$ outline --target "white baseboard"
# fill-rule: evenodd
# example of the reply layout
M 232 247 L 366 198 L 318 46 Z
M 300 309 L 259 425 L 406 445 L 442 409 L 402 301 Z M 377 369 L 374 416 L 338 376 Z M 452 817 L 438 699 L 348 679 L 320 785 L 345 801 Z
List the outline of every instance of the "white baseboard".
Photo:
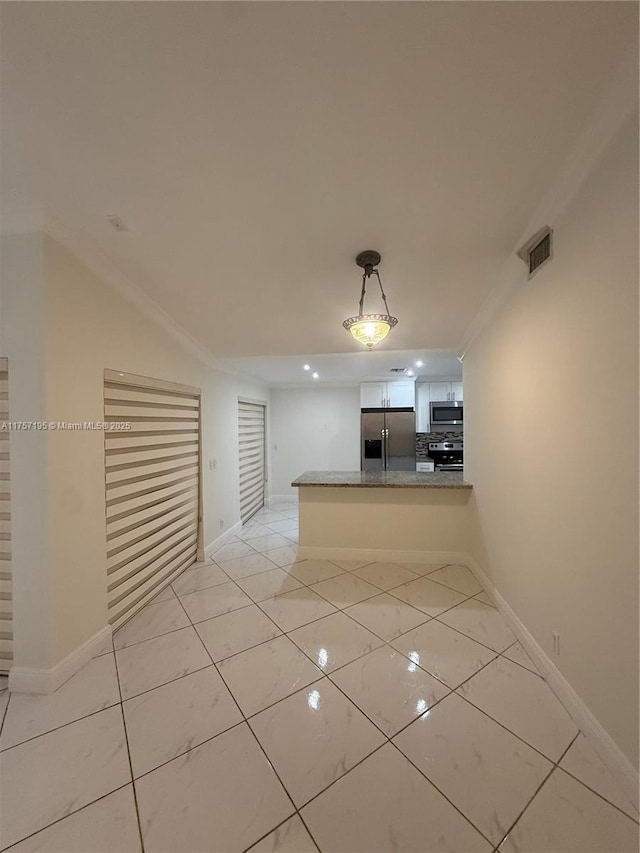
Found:
M 453 563 L 458 564 L 468 560 L 468 554 L 461 552 L 429 551 L 386 549 L 364 549 L 334 548 L 307 546 L 299 546 L 298 551 L 299 556 L 306 559 L 345 560 L 368 560 L 373 561 L 439 563 L 443 565 Z
M 470 555 L 465 555 L 465 563 L 474 573 L 497 607 L 549 686 L 587 738 L 590 744 L 634 803 L 638 802 L 640 787 L 638 773 L 626 756 L 558 669 L 521 620 L 517 614 L 503 597 L 477 562 Z
M 14 666 L 10 669 L 8 687 L 11 692 L 17 692 L 41 694 L 50 694 L 56 690 L 98 654 L 105 641 L 113 635 L 111 626 L 107 625 L 53 667 L 48 669 Z
M 298 504 L 298 494 L 288 494 L 286 495 L 272 495 L 267 499 L 266 504 L 268 508 L 271 508 L 272 504 L 276 504 L 284 502 L 289 503 L 296 505 Z
M 206 546 L 204 550 L 205 558 L 210 559 L 213 551 L 217 550 L 228 541 L 233 538 L 242 527 L 242 523 L 239 521 Z

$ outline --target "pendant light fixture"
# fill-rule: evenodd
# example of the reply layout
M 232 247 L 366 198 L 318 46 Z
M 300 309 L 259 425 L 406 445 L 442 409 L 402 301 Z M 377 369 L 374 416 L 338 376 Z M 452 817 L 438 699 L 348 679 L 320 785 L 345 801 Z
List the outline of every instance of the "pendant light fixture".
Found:
M 380 262 L 382 256 L 376 251 L 368 250 L 360 253 L 356 258 L 356 264 L 363 269 L 362 284 L 358 315 L 347 319 L 343 323 L 343 327 L 352 334 L 355 340 L 364 345 L 371 348 L 385 338 L 389 332 L 398 322 L 397 318 L 390 316 L 386 298 L 377 266 Z M 378 281 L 386 312 L 385 314 L 373 313 L 364 314 L 364 304 L 366 281 L 374 274 Z

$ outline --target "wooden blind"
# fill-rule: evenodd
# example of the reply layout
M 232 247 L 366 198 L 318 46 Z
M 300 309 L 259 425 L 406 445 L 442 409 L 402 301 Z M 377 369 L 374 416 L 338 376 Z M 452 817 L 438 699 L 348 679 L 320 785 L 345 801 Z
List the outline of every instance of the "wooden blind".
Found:
M 239 401 L 238 409 L 240 500 L 240 513 L 243 524 L 264 505 L 265 481 L 265 405 Z
M 105 431 L 107 559 L 107 580 L 109 623 L 116 625 L 129 618 L 157 592 L 197 559 L 199 517 L 200 427 L 200 395 L 196 392 L 164 390 L 158 387 L 147 387 L 104 379 L 105 421 L 131 423 L 131 429 Z

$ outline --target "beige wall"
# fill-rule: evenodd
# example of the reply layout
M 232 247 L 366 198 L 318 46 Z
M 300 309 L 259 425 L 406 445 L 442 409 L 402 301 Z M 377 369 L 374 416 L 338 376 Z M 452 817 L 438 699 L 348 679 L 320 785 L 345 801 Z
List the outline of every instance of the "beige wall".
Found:
M 202 391 L 203 487 L 204 537 L 205 546 L 239 520 L 237 425 L 237 396 L 269 401 L 266 388 L 208 368 L 113 288 L 107 285 L 60 245 L 46 236 L 42 245 L 45 298 L 44 330 L 40 329 L 32 346 L 46 345 L 46 384 L 43 408 L 49 421 L 103 421 L 103 369 L 108 368 L 201 387 Z M 106 579 L 103 433 L 95 431 L 46 433 L 46 464 L 41 470 L 39 488 L 23 490 L 22 499 L 14 503 L 15 526 L 29 525 L 33 549 L 14 570 L 24 578 L 44 578 L 39 598 L 15 600 L 16 666 L 50 667 L 106 625 Z M 37 376 L 41 364 L 19 349 L 17 340 L 8 354 L 18 377 L 21 369 L 29 377 Z M 35 494 L 37 501 L 44 493 L 47 539 L 42 524 L 32 517 L 30 506 Z M 38 628 L 42 607 L 51 611 L 51 631 L 45 632 Z M 34 558 L 38 542 L 44 568 L 38 567 Z M 25 443 L 38 445 L 42 437 L 32 435 Z M 216 470 L 209 470 L 208 459 L 216 459 Z M 8 295 L 17 289 L 6 281 Z M 42 597 L 42 606 L 33 606 Z M 15 418 L 19 417 L 16 399 Z
M 425 559 L 424 552 L 452 553 L 461 554 L 469 551 L 469 508 L 471 491 L 466 489 L 359 488 L 330 487 L 301 487 L 299 503 L 300 547 L 313 548 L 389 552 L 403 552 L 403 559 L 411 559 L 410 552 L 415 552 L 415 559 Z
M 14 664 L 23 659 L 29 665 L 47 668 L 53 664 L 53 599 L 48 560 L 50 545 L 49 504 L 44 475 L 47 464 L 47 433 L 34 431 L 15 431 L 10 434 L 10 464 L 12 503 L 11 533 L 12 537 L 12 592 L 14 616 Z M 0 323 L 3 355 L 9 358 L 9 396 L 11 403 L 11 419 L 18 421 L 46 421 L 45 376 L 47 340 L 42 234 L 3 236 L 1 245 L 0 284 L 2 291 Z M 23 630 L 24 623 L 15 618 L 16 614 L 29 612 L 28 630 Z
M 305 470 L 360 470 L 360 402 L 359 387 L 337 388 L 312 387 L 308 389 L 275 389 L 271 391 L 272 407 L 271 432 L 269 445 L 272 463 L 271 490 L 273 494 L 296 494 L 290 483 Z
M 476 514 L 475 558 L 585 703 L 634 764 L 638 759 L 638 144 L 636 115 L 604 153 L 591 176 L 554 227 L 554 259 L 530 281 L 518 287 L 505 308 L 469 351 L 464 362 L 465 400 L 465 477 L 473 483 Z M 552 632 L 561 633 L 561 656 L 552 653 Z

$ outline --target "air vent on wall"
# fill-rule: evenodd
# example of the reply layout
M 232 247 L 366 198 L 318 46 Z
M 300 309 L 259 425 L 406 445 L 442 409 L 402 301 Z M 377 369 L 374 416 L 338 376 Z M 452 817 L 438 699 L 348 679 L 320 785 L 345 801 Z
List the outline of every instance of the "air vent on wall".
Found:
M 553 232 L 550 227 L 546 226 L 541 229 L 524 245 L 519 249 L 517 253 L 520 258 L 527 263 L 529 271 L 529 279 L 546 262 L 552 257 L 552 236 Z
M 407 368 L 392 368 L 391 367 L 390 372 L 396 374 L 404 374 L 407 372 Z

